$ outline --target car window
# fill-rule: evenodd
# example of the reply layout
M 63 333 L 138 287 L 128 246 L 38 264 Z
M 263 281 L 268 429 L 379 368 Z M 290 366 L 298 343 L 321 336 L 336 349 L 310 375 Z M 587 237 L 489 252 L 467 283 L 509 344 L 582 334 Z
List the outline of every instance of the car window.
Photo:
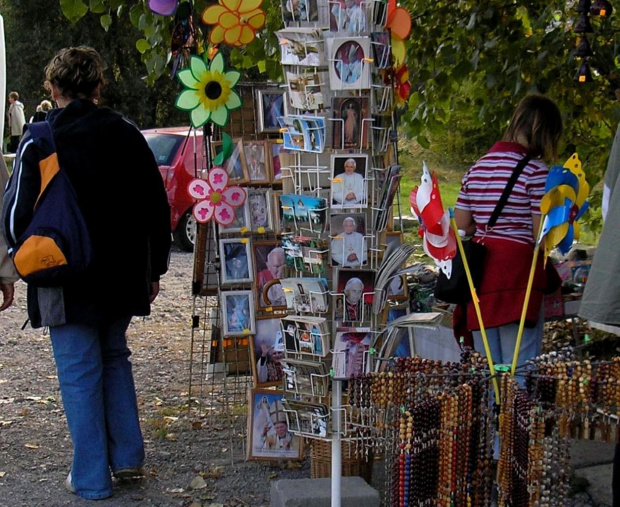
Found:
M 168 166 L 172 164 L 174 158 L 179 148 L 185 139 L 184 137 L 172 135 L 160 134 L 145 134 L 146 141 L 153 152 L 158 165 L 164 165 Z

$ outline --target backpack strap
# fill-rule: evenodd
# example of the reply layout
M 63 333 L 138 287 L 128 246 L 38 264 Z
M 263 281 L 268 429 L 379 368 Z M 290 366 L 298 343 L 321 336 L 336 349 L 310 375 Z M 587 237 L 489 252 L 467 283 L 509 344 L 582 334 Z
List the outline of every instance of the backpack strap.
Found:
M 32 123 L 27 125 L 28 130 L 32 138 L 38 152 L 39 158 L 39 166 L 41 178 L 41 189 L 39 195 L 35 204 L 35 208 L 48 185 L 52 180 L 61 170 L 58 160 L 53 134 L 50 124 L 46 121 Z
M 51 155 L 56 153 L 55 142 L 50 124 L 46 121 L 42 121 L 40 122 L 35 122 L 27 125 L 27 129 L 40 152 L 41 158 L 42 160 L 46 159 Z

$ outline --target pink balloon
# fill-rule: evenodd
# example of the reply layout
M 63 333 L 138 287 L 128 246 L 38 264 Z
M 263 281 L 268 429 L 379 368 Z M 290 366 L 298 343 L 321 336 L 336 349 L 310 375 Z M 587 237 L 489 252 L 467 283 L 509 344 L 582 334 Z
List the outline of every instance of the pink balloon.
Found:
M 164 16 L 169 16 L 175 13 L 178 4 L 178 0 L 149 0 L 149 6 L 150 10 L 157 14 Z

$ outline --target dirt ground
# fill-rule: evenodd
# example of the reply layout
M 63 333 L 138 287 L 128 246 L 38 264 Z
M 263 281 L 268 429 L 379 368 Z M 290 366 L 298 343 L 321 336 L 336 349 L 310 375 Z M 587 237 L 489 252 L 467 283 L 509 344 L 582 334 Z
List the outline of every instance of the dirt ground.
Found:
M 118 483 L 112 498 L 100 503 L 116 506 L 150 506 L 269 505 L 270 482 L 283 478 L 310 477 L 309 461 L 302 464 L 250 462 L 244 460 L 243 438 L 222 424 L 212 424 L 213 420 L 188 415 L 189 360 L 192 310 L 191 281 L 193 255 L 173 250 L 169 273 L 162 279 L 161 290 L 150 317 L 146 319 L 134 319 L 130 327 L 129 338 L 147 455 L 146 464 L 147 477 L 140 481 Z M 43 330 L 21 329 L 26 319 L 25 284 L 17 282 L 15 304 L 0 315 L 0 506 L 45 506 L 86 505 L 91 503 L 67 492 L 62 485 L 71 465 L 72 448 L 63 411 L 49 337 Z

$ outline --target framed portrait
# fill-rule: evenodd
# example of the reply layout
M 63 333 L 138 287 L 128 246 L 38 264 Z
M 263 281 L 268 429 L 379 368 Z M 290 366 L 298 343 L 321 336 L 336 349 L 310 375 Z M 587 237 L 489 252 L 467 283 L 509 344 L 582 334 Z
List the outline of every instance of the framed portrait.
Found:
M 271 182 L 271 157 L 267 150 L 268 147 L 266 141 L 243 141 L 243 150 L 250 183 L 265 184 Z
M 232 155 L 224 162 L 224 167 L 229 176 L 229 186 L 241 184 L 249 182 L 249 178 L 246 165 L 243 149 L 243 142 L 241 138 L 234 140 L 235 144 Z M 214 155 L 218 155 L 222 150 L 222 141 L 214 141 L 212 144 Z
M 273 230 L 271 209 L 272 203 L 271 191 L 266 189 L 254 189 L 251 188 L 247 189 L 248 194 L 247 199 L 249 208 L 250 218 L 250 228 L 252 232 L 264 232 Z
M 293 22 L 294 23 L 307 23 L 318 22 L 319 18 L 319 13 L 317 5 L 317 0 L 281 0 L 281 4 L 283 19 L 285 23 Z
M 284 271 L 286 260 L 285 252 L 279 241 L 269 241 L 261 242 L 257 241 L 253 243 L 252 247 L 257 293 L 257 307 L 259 310 L 267 308 L 286 310 L 286 300 L 283 289 L 280 283 L 280 279 L 284 277 Z
M 253 294 L 251 290 L 221 291 L 221 300 L 222 320 L 223 336 L 236 336 L 256 333 L 254 314 L 254 307 Z
M 282 168 L 280 157 L 280 153 L 283 148 L 283 143 L 281 139 L 273 140 L 267 141 L 268 145 L 268 152 L 271 156 L 272 182 L 275 183 L 279 183 L 282 178 Z
M 271 132 L 275 133 L 279 132 L 280 128 L 278 117 L 288 116 L 288 101 L 285 90 L 274 89 L 272 90 L 258 90 L 257 95 L 258 115 L 257 113 L 258 125 L 258 132 Z
M 386 230 L 380 232 L 379 237 L 379 243 L 378 247 L 381 254 L 381 258 L 385 258 L 386 253 L 389 256 L 391 252 L 403 243 L 403 233 L 399 231 L 392 231 Z
M 228 227 L 221 226 L 220 232 L 224 233 L 242 233 L 250 231 L 250 226 L 249 209 L 247 199 L 242 205 L 235 208 L 233 208 L 235 216 L 233 221 Z
M 283 366 L 281 362 L 285 356 L 285 351 L 279 317 L 274 319 L 265 319 L 256 321 L 256 333 L 250 341 L 250 345 L 252 357 L 252 370 L 256 387 L 268 387 L 281 385 L 284 377 Z
M 337 37 L 327 39 L 327 52 L 329 60 L 329 73 L 330 85 L 332 90 L 366 90 L 370 88 L 370 64 L 368 59 L 373 57 L 370 54 L 370 39 L 367 37 L 353 37 L 349 38 Z
M 330 215 L 330 233 L 332 237 L 330 244 L 330 256 L 332 266 L 353 267 L 365 266 L 368 262 L 368 255 L 366 235 L 366 213 L 341 213 Z
M 331 157 L 331 198 L 332 208 L 336 209 L 353 208 L 365 208 L 368 204 L 368 194 L 367 176 L 368 166 L 368 155 L 362 154 L 333 154 Z
M 284 193 L 280 190 L 275 190 L 277 191 L 272 191 L 272 218 L 273 230 L 278 234 L 282 231 L 283 216 L 283 211 L 281 206 L 280 197 Z
M 247 458 L 257 460 L 302 459 L 302 439 L 297 435 L 293 435 L 289 429 L 289 420 L 282 401 L 283 397 L 282 393 L 273 390 L 259 389 L 253 389 L 249 391 L 248 412 L 248 447 Z
M 337 97 L 332 100 L 333 122 L 332 148 L 337 149 L 355 149 L 368 148 L 369 131 L 372 125 L 372 121 L 369 117 L 368 104 L 368 99 L 364 97 L 349 97 L 345 98 Z
M 233 238 L 235 239 L 224 239 L 220 240 L 220 257 L 222 266 L 221 273 L 222 284 L 233 284 L 251 282 L 253 281 L 253 274 L 251 248 L 251 242 L 247 239 Z
M 358 321 L 364 321 L 368 319 L 370 310 L 374 299 L 375 281 L 375 272 L 371 270 L 361 270 L 339 269 L 337 275 L 337 290 L 338 294 L 343 295 L 343 321 L 347 322 Z
M 407 281 L 407 277 L 403 273 L 403 275 L 394 276 L 391 280 L 388 287 L 387 300 L 408 300 L 409 296 Z

